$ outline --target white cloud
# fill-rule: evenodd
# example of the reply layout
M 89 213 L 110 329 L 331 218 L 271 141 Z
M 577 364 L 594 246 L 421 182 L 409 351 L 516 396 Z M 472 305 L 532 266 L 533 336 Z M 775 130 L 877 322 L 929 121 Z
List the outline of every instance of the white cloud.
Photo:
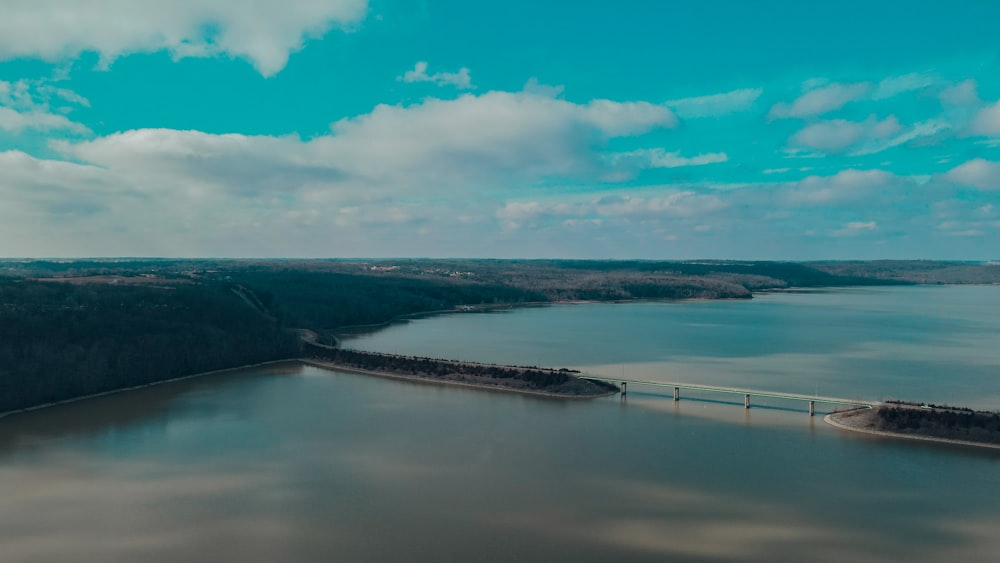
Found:
M 471 77 L 470 70 L 464 67 L 455 73 L 440 72 L 431 75 L 427 75 L 428 63 L 424 61 L 419 61 L 412 70 L 408 71 L 396 79 L 407 83 L 430 82 L 440 86 L 450 85 L 460 89 L 470 89 L 475 87 L 471 84 Z
M 584 122 L 596 128 L 609 137 L 620 137 L 643 133 L 652 129 L 652 125 L 670 128 L 676 127 L 678 123 L 676 116 L 665 106 L 653 104 L 646 102 L 632 102 L 622 103 L 599 99 L 589 102 L 581 117 Z
M 88 133 L 89 129 L 78 123 L 73 122 L 64 116 L 42 111 L 19 112 L 10 108 L 0 107 L 0 130 L 4 130 L 17 133 L 27 130 L 47 131 L 62 130 L 83 134 Z
M 794 135 L 790 140 L 792 145 L 820 150 L 826 152 L 841 152 L 861 139 L 865 133 L 865 128 L 862 124 L 839 119 L 838 120 L 826 121 L 808 125 Z
M 944 90 L 939 95 L 940 99 L 945 106 L 965 106 L 977 104 L 980 102 L 977 92 L 977 82 L 973 79 L 968 79 Z
M 994 135 L 1000 135 L 1000 101 L 981 109 L 975 116 L 971 124 L 971 130 L 972 134 L 993 136 Z
M 981 190 L 988 191 L 1000 190 L 1000 163 L 978 158 L 964 163 L 950 170 L 945 176 L 949 180 L 960 184 L 973 186 Z
M 785 201 L 794 206 L 815 206 L 838 205 L 870 201 L 899 182 L 899 178 L 892 174 L 881 170 L 863 170 L 848 169 L 831 176 L 810 176 L 790 185 L 786 192 Z
M 652 149 L 643 149 L 612 155 L 612 161 L 619 166 L 634 166 L 638 168 L 672 168 L 692 166 L 699 166 L 727 162 L 729 157 L 724 153 L 704 153 L 689 157 L 682 156 L 679 150 L 668 152 L 660 147 Z
M 382 193 L 414 186 L 424 190 L 445 190 L 475 185 L 502 185 L 506 182 L 533 182 L 542 176 L 590 176 L 604 167 L 600 149 L 609 138 L 644 133 L 656 127 L 673 127 L 677 120 L 667 108 L 646 103 L 596 100 L 584 105 L 525 93 L 491 92 L 479 96 L 465 95 L 453 100 L 430 99 L 413 106 L 378 106 L 370 113 L 333 123 L 332 133 L 306 142 L 296 137 L 221 135 L 163 129 L 130 131 L 79 143 L 56 142 L 54 147 L 76 158 L 127 173 L 150 183 L 176 182 L 182 177 L 184 185 L 214 186 L 232 193 L 254 194 L 270 191 L 276 192 L 333 184 Z
M 830 154 L 847 153 L 852 156 L 856 156 L 873 154 L 907 143 L 916 139 L 933 136 L 950 128 L 950 124 L 943 120 L 931 120 L 904 127 L 894 115 L 880 120 L 872 114 L 864 121 L 856 122 L 840 119 L 819 122 L 808 125 L 791 137 L 790 144 L 794 147 L 812 149 Z
M 876 231 L 878 228 L 878 224 L 874 221 L 870 221 L 868 222 L 849 222 L 841 228 L 831 233 L 834 237 L 857 236 L 866 233 Z
M 523 89 L 525 93 L 540 95 L 546 97 L 557 98 L 564 90 L 564 86 L 560 85 L 554 86 L 540 83 L 536 77 L 531 77 L 526 83 Z
M 716 117 L 733 113 L 749 110 L 764 91 L 758 88 L 752 89 L 739 89 L 724 93 L 695 97 L 686 98 L 669 101 L 664 104 L 674 110 L 681 119 L 688 119 L 707 117 Z
M 60 102 L 60 111 L 70 112 L 73 105 L 88 106 L 89 102 L 84 98 L 69 90 L 56 88 L 43 81 L 20 80 L 15 82 L 0 81 L 0 129 L 15 133 L 20 133 L 26 130 L 33 130 L 46 132 L 60 130 L 76 134 L 87 134 L 90 130 L 82 124 L 74 122 L 61 113 L 54 113 L 49 106 L 52 101 Z
M 771 107 L 769 118 L 805 118 L 818 116 L 841 108 L 848 103 L 864 96 L 870 91 L 871 86 L 867 83 L 844 84 L 835 83 L 809 90 L 791 103 L 780 102 Z
M 126 188 L 107 171 L 99 167 L 58 161 L 37 159 L 19 151 L 0 152 L 0 198 L 4 203 L 0 208 L 0 246 L 10 256 L 18 243 L 27 244 L 33 238 L 42 238 L 78 218 L 86 218 L 106 211 L 113 202 L 125 200 Z M 44 225 L 44 233 L 38 230 L 37 225 Z
M 728 156 L 724 153 L 705 153 L 690 157 L 681 157 L 679 151 L 670 152 L 666 152 L 661 149 L 654 149 L 650 155 L 650 165 L 654 168 L 671 168 L 687 166 L 701 166 L 710 164 L 721 163 L 728 161 Z
M 371 113 L 336 122 L 330 133 L 311 139 L 156 129 L 132 130 L 82 141 L 51 141 L 50 147 L 75 162 L 36 159 L 21 153 L 5 153 L 0 160 L 0 255 L 287 255 L 376 254 L 380 252 L 428 254 L 428 249 L 479 239 L 483 222 L 495 226 L 494 203 L 515 191 L 530 189 L 556 178 L 578 181 L 597 180 L 608 167 L 605 147 L 609 139 L 677 125 L 669 109 L 654 104 L 600 100 L 579 104 L 530 93 L 492 92 L 449 100 L 430 99 L 412 106 L 378 106 Z
M 863 122 L 853 122 L 841 119 L 820 122 L 806 126 L 792 137 L 790 141 L 795 146 L 811 148 L 830 153 L 839 153 L 864 140 L 875 141 L 885 139 L 898 133 L 901 128 L 895 115 L 879 120 L 873 115 Z
M 168 51 L 176 58 L 227 55 L 247 59 L 263 75 L 270 76 L 284 68 L 290 53 L 300 49 L 305 39 L 321 36 L 335 25 L 345 26 L 360 21 L 366 14 L 367 0 L 258 0 L 251 2 L 240 0 L 172 0 L 168 2 L 142 2 L 131 0 L 7 0 L 3 6 L 3 16 L 0 20 L 0 58 L 37 57 L 50 61 L 71 59 L 83 52 L 98 52 L 103 64 L 109 64 L 119 57 L 134 53 Z
M 496 211 L 496 216 L 507 230 L 516 229 L 546 221 L 565 225 L 567 216 L 576 224 L 583 221 L 599 224 L 606 224 L 610 221 L 650 220 L 655 221 L 701 218 L 726 208 L 727 204 L 716 194 L 702 194 L 688 190 L 671 190 L 638 195 L 609 194 L 584 200 L 572 199 L 554 202 L 526 201 L 510 201 Z
M 916 123 L 911 126 L 904 128 L 896 135 L 887 137 L 880 137 L 874 136 L 868 139 L 866 143 L 857 148 L 852 152 L 852 156 L 872 154 L 919 139 L 927 137 L 932 137 L 952 128 L 950 123 L 941 119 L 932 119 L 927 121 Z
M 907 92 L 924 89 L 934 85 L 936 82 L 935 78 L 927 74 L 915 73 L 909 73 L 904 75 L 889 77 L 880 81 L 873 91 L 871 96 L 873 100 L 884 100 Z

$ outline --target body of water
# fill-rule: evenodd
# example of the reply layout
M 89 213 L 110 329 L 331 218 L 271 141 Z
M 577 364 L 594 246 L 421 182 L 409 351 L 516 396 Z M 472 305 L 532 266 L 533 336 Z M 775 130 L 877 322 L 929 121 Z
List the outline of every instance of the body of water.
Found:
M 687 396 L 679 403 L 649 391 L 591 401 L 568 401 L 381 379 L 286 364 L 193 379 L 0 419 L 0 561 L 330 561 L 624 561 L 883 561 L 993 560 L 1000 550 L 1000 455 L 994 451 L 884 439 L 838 431 L 803 413 L 803 405 L 772 403 L 747 411 L 722 396 Z M 557 306 L 486 314 L 447 315 L 403 323 L 345 343 L 362 349 L 493 362 L 573 367 L 596 373 L 863 398 L 899 397 L 1000 409 L 1000 287 L 919 287 L 766 295 L 750 301 Z

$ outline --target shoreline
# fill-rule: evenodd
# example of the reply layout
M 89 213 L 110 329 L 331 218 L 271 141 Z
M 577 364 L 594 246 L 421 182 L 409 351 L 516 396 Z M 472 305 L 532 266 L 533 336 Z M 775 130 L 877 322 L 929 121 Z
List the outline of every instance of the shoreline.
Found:
M 1000 450 L 1000 444 L 994 444 L 964 440 L 902 433 L 864 428 L 847 424 L 838 419 L 859 411 L 853 408 L 852 410 L 830 413 L 824 416 L 823 421 L 831 426 L 841 430 L 866 434 L 886 438 L 895 438 L 945 444 Z
M 334 335 L 338 339 L 343 336 L 354 336 L 374 332 L 392 325 L 397 322 L 449 314 L 474 313 L 527 308 L 538 308 L 552 306 L 567 306 L 593 304 L 661 303 L 703 302 L 724 301 L 739 301 L 752 300 L 754 295 L 752 291 L 749 297 L 728 297 L 710 298 L 706 297 L 670 298 L 619 299 L 611 300 L 588 300 L 584 299 L 572 300 L 544 301 L 535 301 L 516 303 L 507 303 L 483 305 L 462 305 L 447 309 L 402 314 L 380 323 L 353 325 L 347 325 L 330 329 L 325 329 L 321 332 Z
M 379 372 L 346 367 L 305 357 L 294 357 L 237 366 L 193 374 L 76 397 L 4 412 L 0 412 L 0 420 L 10 416 L 29 413 L 40 410 L 113 395 L 196 378 L 280 364 L 294 364 L 311 366 L 330 371 L 340 371 L 348 373 L 398 380 L 452 385 L 485 390 L 509 392 L 548 398 L 589 400 L 618 394 L 618 390 L 596 395 L 570 395 L 540 391 L 526 390 L 485 384 L 440 380 L 426 377 Z
M 0 413 L 0 419 L 10 416 L 29 413 L 35 411 L 53 407 L 62 406 L 78 402 L 152 387 L 201 377 L 261 367 L 286 363 L 301 363 L 300 358 L 286 358 L 284 359 L 272 360 L 198 373 L 132 386 L 56 401 Z
M 541 391 L 477 383 L 445 380 L 422 376 L 397 374 L 342 366 L 338 364 L 309 358 L 300 360 L 301 363 L 329 371 L 338 371 L 353 374 L 377 377 L 387 379 L 444 385 L 449 385 L 491 391 L 497 391 L 549 398 L 577 400 L 587 400 L 601 398 L 617 394 L 620 391 L 608 391 L 604 393 L 595 395 L 572 395 Z

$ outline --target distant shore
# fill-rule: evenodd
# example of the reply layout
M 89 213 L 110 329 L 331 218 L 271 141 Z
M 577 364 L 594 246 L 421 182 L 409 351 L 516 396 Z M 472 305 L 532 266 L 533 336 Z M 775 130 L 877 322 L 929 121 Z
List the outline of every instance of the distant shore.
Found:
M 343 337 L 376 332 L 397 322 L 421 319 L 442 315 L 465 313 L 482 313 L 554 306 L 642 303 L 667 303 L 725 301 L 742 301 L 753 298 L 752 295 L 747 297 L 703 297 L 612 299 L 605 300 L 591 299 L 574 299 L 547 301 L 531 301 L 515 303 L 507 303 L 472 305 L 460 305 L 452 308 L 401 314 L 383 322 L 367 324 L 347 325 L 322 331 L 325 336 L 332 337 L 338 341 Z M 763 291 L 760 293 L 779 293 L 791 288 L 780 288 L 773 290 Z
M 863 408 L 831 413 L 824 416 L 824 422 L 839 429 L 883 437 L 896 438 L 974 447 L 1000 450 L 1000 444 L 973 441 L 941 437 L 881 430 L 875 428 L 875 409 Z

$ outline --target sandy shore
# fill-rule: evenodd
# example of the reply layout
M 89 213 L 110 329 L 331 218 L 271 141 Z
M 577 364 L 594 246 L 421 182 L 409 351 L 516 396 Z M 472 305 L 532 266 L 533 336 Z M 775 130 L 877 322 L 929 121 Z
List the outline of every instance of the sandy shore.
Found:
M 566 399 L 579 399 L 586 400 L 615 395 L 619 391 L 608 391 L 604 393 L 593 395 L 572 395 L 525 389 L 521 389 L 485 383 L 466 382 L 445 380 L 431 377 L 425 377 L 414 375 L 407 375 L 345 367 L 334 363 L 311 359 L 301 359 L 301 363 L 323 369 L 377 377 L 391 379 L 443 385 L 449 385 L 491 391 L 497 391 L 551 398 Z
M 943 438 L 877 430 L 870 427 L 874 409 L 856 409 L 828 414 L 824 417 L 824 422 L 839 429 L 884 437 L 923 441 L 1000 450 L 1000 444 L 993 444 L 963 440 Z

